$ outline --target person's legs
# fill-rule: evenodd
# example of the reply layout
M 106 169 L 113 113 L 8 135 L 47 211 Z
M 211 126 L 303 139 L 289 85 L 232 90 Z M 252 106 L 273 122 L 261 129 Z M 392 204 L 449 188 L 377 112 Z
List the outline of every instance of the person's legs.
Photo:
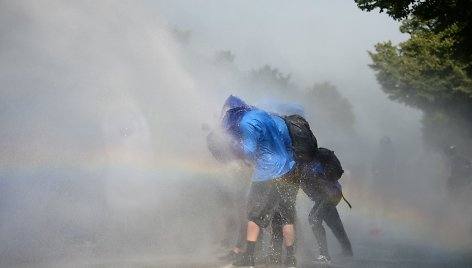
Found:
M 234 202 L 237 214 L 236 222 L 238 226 L 238 235 L 236 238 L 236 242 L 227 254 L 219 258 L 220 260 L 233 261 L 238 260 L 239 255 L 244 249 L 246 243 L 248 222 L 247 219 L 247 201 L 248 197 L 249 185 L 237 185 L 239 186 L 235 194 L 233 202 Z
M 327 205 L 327 212 L 324 220 L 335 236 L 341 245 L 342 249 L 342 254 L 346 256 L 353 256 L 352 246 L 339 215 L 338 211 L 334 205 Z
M 296 267 L 296 263 L 297 263 L 295 255 L 295 227 L 293 223 L 291 224 L 287 224 L 283 226 L 283 231 L 285 242 L 286 254 L 284 262 L 285 267 Z
M 286 256 L 284 262 L 287 267 L 296 267 L 295 248 L 295 228 L 294 224 L 296 216 L 296 199 L 299 187 L 299 178 L 297 177 L 295 172 L 291 172 L 277 181 L 277 188 L 279 196 L 279 210 L 282 218 L 283 226 L 283 235 L 285 243 L 286 252 Z
M 241 209 L 241 211 L 239 217 L 240 229 L 238 235 L 236 244 L 234 248 L 233 249 L 234 252 L 239 253 L 242 249 L 246 240 L 247 232 L 247 217 L 246 208 L 245 208 L 247 205 L 244 201 L 244 209 Z
M 282 219 L 283 227 L 283 234 L 285 241 L 285 247 L 293 246 L 295 242 L 295 229 L 294 225 L 296 214 L 296 199 L 299 187 L 299 179 L 296 177 L 295 172 L 291 172 L 277 181 L 277 188 L 279 196 L 279 211 Z
M 250 186 L 245 184 L 244 186 L 241 186 L 236 195 L 236 201 L 238 216 L 238 221 L 240 226 L 238 235 L 235 247 L 231 250 L 237 254 L 238 254 L 242 251 L 246 241 L 247 235 L 247 228 L 248 224 L 247 217 L 248 195 L 248 191 Z
M 247 239 L 247 233 L 248 227 L 247 229 L 248 224 L 247 220 L 244 220 L 244 222 L 241 222 L 239 231 L 236 243 L 232 249 L 225 255 L 219 258 L 221 260 L 231 261 L 235 261 L 238 258 L 242 251 L 246 243 Z
M 327 212 L 326 208 L 327 204 L 321 201 L 317 201 L 314 206 L 310 212 L 309 217 L 309 222 L 312 228 L 315 238 L 317 242 L 320 256 L 319 258 L 323 256 L 328 260 L 330 259 L 327 243 L 326 232 L 322 224 L 323 221 Z
M 271 179 L 270 181 L 258 182 L 254 182 L 251 186 L 248 203 L 248 220 L 246 242 L 246 250 L 239 260 L 233 263 L 234 266 L 254 266 L 254 251 L 261 229 L 267 227 L 277 204 L 277 191 L 274 183 Z
M 253 242 L 257 241 L 257 239 L 259 235 L 260 231 L 260 227 L 254 222 L 253 221 L 249 221 L 248 223 L 247 234 L 247 241 L 249 241 Z
M 271 238 L 269 252 L 267 262 L 267 264 L 281 264 L 282 262 L 283 237 L 283 220 L 281 215 L 279 211 L 276 211 L 272 219 L 271 224 Z
M 283 227 L 283 236 L 285 239 L 285 245 L 286 247 L 293 246 L 295 243 L 295 227 L 293 223 L 291 224 L 285 224 Z

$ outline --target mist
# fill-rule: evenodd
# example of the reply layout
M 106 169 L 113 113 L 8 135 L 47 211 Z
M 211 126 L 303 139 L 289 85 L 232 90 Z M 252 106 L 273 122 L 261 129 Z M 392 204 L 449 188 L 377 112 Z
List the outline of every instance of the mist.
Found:
M 144 265 L 185 267 L 184 263 L 211 263 L 226 250 L 221 241 L 233 232 L 236 210 L 235 189 L 247 186 L 248 171 L 236 163 L 223 165 L 212 158 L 206 147 L 204 124 L 216 125 L 222 103 L 229 94 L 238 95 L 252 105 L 269 96 L 273 101 L 302 103 L 320 145 L 335 150 L 347 172 L 341 180 L 344 194 L 355 207 L 351 211 L 342 203 L 338 207 L 356 254 L 363 260 L 387 260 L 406 255 L 415 263 L 435 261 L 463 263 L 463 254 L 471 253 L 471 208 L 451 207 L 447 199 L 443 158 L 423 145 L 421 130 L 421 112 L 388 100 L 375 80 L 367 53 L 376 42 L 387 40 L 399 42 L 406 38 L 398 33 L 398 24 L 384 15 L 365 13 L 357 10 L 354 3 L 335 1 L 289 3 L 268 1 L 207 1 L 198 4 L 190 1 L 99 1 L 33 1 L 22 0 L 0 2 L 0 149 L 0 267 L 140 267 Z M 355 120 L 351 130 L 319 115 L 325 111 L 303 102 L 303 93 L 316 83 L 331 83 L 350 104 Z M 372 167 L 378 154 L 380 139 L 389 136 L 395 149 L 397 170 L 393 180 L 377 180 L 372 173 Z M 311 203 L 301 192 L 297 202 L 300 224 L 298 253 L 303 262 L 316 254 L 313 237 L 306 221 Z M 271 84 L 256 84 L 244 75 L 267 64 L 289 75 L 293 92 L 275 92 Z M 231 51 L 236 58 L 230 67 L 214 61 L 219 51 Z M 176 35 L 175 28 L 190 32 L 189 42 L 183 42 Z M 329 235 L 329 247 L 336 251 L 337 242 Z

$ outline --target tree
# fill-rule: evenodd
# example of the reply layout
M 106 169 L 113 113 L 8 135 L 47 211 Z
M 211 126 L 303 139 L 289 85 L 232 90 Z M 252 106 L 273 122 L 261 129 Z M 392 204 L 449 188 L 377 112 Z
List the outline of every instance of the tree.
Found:
M 180 28 L 176 26 L 175 26 L 171 28 L 170 31 L 173 35 L 175 39 L 183 45 L 189 45 L 191 40 L 192 32 L 191 30 L 185 30 Z
M 291 81 L 291 75 L 282 73 L 279 69 L 271 67 L 272 66 L 266 64 L 258 69 L 251 70 L 247 73 L 246 78 L 247 87 L 251 89 L 252 94 L 257 98 L 263 98 L 267 96 L 271 96 L 277 98 L 285 100 L 283 101 L 291 102 L 296 101 L 299 95 L 297 88 Z
M 453 26 L 449 29 L 437 34 L 419 27 L 410 30 L 411 38 L 397 46 L 393 46 L 391 42 L 380 43 L 375 46 L 376 53 L 368 52 L 374 63 L 369 66 L 376 71 L 378 80 L 390 98 L 427 111 L 459 104 L 472 104 L 472 80 L 467 74 L 467 69 L 471 66 L 456 59 L 453 54 L 453 47 L 456 40 L 452 37 L 457 28 Z M 406 21 L 403 26 L 409 28 L 410 21 Z
M 234 65 L 235 55 L 235 54 L 228 50 L 222 50 L 218 52 L 217 53 L 215 57 L 215 61 L 217 64 L 226 65 Z
M 276 68 L 272 68 L 272 67 L 268 65 L 264 65 L 264 66 L 256 70 L 252 70 L 249 75 L 250 79 L 251 79 L 255 82 L 261 83 L 277 87 L 278 88 L 288 88 L 290 85 L 290 81 L 291 75 L 287 74 L 285 75 Z
M 429 29 L 436 34 L 444 31 L 454 26 L 456 30 L 452 36 L 456 41 L 454 45 L 454 51 L 457 57 L 462 59 L 467 62 L 472 60 L 472 1 L 468 0 L 430 0 L 426 1 L 422 0 L 355 0 L 359 8 L 366 11 L 371 11 L 377 8 L 382 12 L 386 12 L 390 16 L 396 20 L 403 20 L 409 18 L 416 18 L 420 21 L 427 22 Z M 468 70 L 470 75 L 471 69 Z
M 318 120 L 330 121 L 323 123 L 324 128 L 328 125 L 329 132 L 331 132 L 333 127 L 337 130 L 353 131 L 355 119 L 350 102 L 346 98 L 341 95 L 335 86 L 326 82 L 321 84 L 316 84 L 302 95 L 302 102 L 305 108 L 308 118 L 318 118 Z
M 471 10 L 459 10 L 470 6 L 470 2 L 456 1 L 380 1 L 360 0 L 356 2 L 360 8 L 368 11 L 378 8 L 396 19 L 403 19 L 401 31 L 410 35 L 408 40 L 395 46 L 390 42 L 379 43 L 375 47 L 376 52 L 368 52 L 374 63 L 369 66 L 376 72 L 376 76 L 384 91 L 388 94 L 390 99 L 424 110 L 423 127 L 424 136 L 429 143 L 441 149 L 450 143 L 463 144 L 472 138 L 472 63 L 470 55 L 472 47 L 466 45 L 470 36 L 464 36 L 470 29 L 469 22 L 470 18 L 463 15 Z

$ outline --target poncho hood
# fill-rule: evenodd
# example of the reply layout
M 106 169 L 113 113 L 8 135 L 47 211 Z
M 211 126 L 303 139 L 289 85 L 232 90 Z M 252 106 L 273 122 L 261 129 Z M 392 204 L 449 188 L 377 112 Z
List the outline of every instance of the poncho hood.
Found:
M 226 100 L 223 106 L 222 111 L 222 125 L 223 129 L 227 131 L 230 135 L 239 140 L 241 137 L 239 126 L 241 119 L 246 113 L 252 109 L 252 107 L 246 104 L 243 100 L 236 96 L 230 95 Z

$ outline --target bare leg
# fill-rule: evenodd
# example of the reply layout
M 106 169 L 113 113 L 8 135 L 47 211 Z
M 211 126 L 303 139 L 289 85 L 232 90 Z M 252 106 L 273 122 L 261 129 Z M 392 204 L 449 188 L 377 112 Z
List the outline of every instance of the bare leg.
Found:
M 283 226 L 283 234 L 285 241 L 285 245 L 286 247 L 291 246 L 294 244 L 295 240 L 295 231 L 294 224 L 287 224 Z
M 253 221 L 249 221 L 248 224 L 247 237 L 247 241 L 251 241 L 253 242 L 257 241 L 258 236 L 259 236 L 260 231 L 260 227 L 254 222 Z

